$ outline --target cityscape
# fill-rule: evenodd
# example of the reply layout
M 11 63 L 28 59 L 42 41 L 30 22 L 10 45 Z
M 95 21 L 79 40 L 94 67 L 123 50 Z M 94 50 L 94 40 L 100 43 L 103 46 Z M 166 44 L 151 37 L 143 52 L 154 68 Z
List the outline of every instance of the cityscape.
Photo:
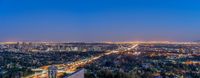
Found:
M 143 78 L 147 77 L 154 78 L 160 77 L 159 78 L 165 77 L 172 78 L 196 78 L 200 77 L 200 42 L 114 42 L 92 43 L 63 43 L 41 42 L 2 42 L 0 46 L 0 60 L 1 68 L 0 74 L 1 78 L 66 78 L 75 72 L 79 70 L 84 70 L 84 78 Z
M 200 4 L 200 0 L 0 0 L 0 78 L 200 78 Z

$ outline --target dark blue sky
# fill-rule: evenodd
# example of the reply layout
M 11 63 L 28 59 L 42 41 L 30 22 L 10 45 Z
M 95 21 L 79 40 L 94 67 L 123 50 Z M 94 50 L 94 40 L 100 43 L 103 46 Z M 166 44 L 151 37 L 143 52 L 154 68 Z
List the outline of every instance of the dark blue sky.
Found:
M 159 40 L 182 41 L 191 41 L 200 39 L 200 1 L 184 0 L 120 0 L 59 0 L 0 0 L 0 41 L 92 41 L 122 41 L 145 40 Z

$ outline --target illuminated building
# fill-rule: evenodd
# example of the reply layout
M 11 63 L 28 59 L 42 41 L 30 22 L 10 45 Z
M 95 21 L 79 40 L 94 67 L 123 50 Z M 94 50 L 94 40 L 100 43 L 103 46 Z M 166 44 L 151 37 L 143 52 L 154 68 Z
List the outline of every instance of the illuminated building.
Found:
M 53 65 L 49 67 L 48 70 L 48 77 L 51 78 L 56 78 L 57 72 L 57 67 Z

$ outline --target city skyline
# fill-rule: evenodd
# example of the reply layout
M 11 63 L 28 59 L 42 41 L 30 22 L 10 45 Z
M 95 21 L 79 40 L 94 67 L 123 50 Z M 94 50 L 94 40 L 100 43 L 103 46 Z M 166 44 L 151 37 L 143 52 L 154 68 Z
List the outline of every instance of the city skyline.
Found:
M 99 1 L 90 0 L 84 1 L 70 1 L 60 0 L 56 1 L 52 0 L 33 0 L 29 1 L 1 0 L 0 3 L 0 41 L 62 41 L 71 42 L 76 41 L 81 42 L 85 42 L 118 41 L 193 41 L 200 40 L 200 36 L 198 35 L 200 27 L 200 19 L 199 12 L 200 14 L 200 9 L 199 1 L 176 0 L 156 1 L 141 0 L 139 1 L 135 0 L 131 1 L 110 0 L 110 1 L 103 0 Z

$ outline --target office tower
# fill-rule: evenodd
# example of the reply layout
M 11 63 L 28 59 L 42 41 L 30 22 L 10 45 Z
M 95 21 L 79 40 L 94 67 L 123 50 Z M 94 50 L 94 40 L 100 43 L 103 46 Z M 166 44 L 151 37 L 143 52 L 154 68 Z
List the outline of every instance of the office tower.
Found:
M 48 70 L 48 77 L 51 78 L 56 78 L 57 72 L 57 67 L 53 65 L 49 67 Z

